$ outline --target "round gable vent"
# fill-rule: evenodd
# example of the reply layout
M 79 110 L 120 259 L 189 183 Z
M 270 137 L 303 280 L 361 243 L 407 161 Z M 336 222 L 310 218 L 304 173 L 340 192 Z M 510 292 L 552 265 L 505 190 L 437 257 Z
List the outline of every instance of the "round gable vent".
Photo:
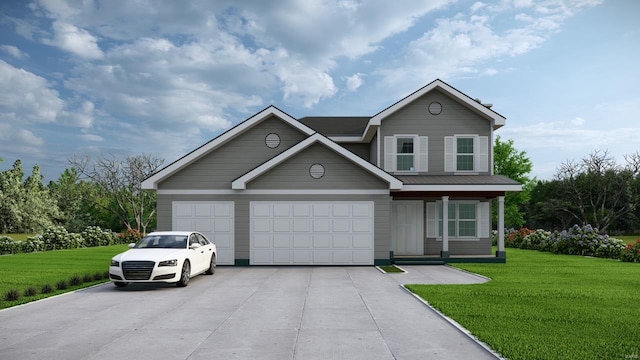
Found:
M 309 172 L 310 176 L 315 179 L 318 179 L 323 177 L 325 173 L 325 169 L 323 165 L 319 164 L 315 163 L 317 164 L 314 164 L 310 167 Z
M 439 115 L 442 111 L 442 105 L 438 102 L 434 102 L 436 101 L 429 103 L 428 109 L 431 115 Z
M 281 141 L 281 140 L 278 134 L 272 133 L 271 133 L 266 136 L 265 141 L 266 146 L 270 148 L 275 148 L 279 146 Z

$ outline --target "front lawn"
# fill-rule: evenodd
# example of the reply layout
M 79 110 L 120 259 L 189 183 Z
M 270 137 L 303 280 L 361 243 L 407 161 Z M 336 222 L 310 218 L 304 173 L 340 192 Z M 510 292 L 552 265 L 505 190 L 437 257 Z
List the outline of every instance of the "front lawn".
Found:
M 29 253 L 22 253 L 0 256 L 0 305 L 0 309 L 58 294 L 68 291 L 107 281 L 108 279 L 106 275 L 111 257 L 128 249 L 127 245 L 108 246 Z M 47 285 L 51 291 L 42 291 Z
M 603 259 L 545 253 L 531 250 L 507 249 L 507 264 L 455 264 L 460 268 L 490 277 L 492 282 L 474 285 L 408 285 L 407 287 L 439 310 L 455 320 L 502 355 L 512 360 L 521 359 L 637 359 L 640 355 L 640 264 Z

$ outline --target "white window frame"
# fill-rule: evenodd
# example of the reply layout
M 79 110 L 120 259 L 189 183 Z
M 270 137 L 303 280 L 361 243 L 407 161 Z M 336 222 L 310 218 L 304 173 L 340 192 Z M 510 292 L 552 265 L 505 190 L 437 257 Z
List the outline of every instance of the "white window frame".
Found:
M 476 231 L 475 236 L 450 236 L 447 238 L 451 241 L 479 241 L 484 238 L 489 238 L 491 234 L 490 211 L 490 202 L 477 200 L 451 200 L 448 204 L 474 204 L 476 209 L 475 212 Z M 429 238 L 434 238 L 438 241 L 442 241 L 441 227 L 442 221 L 441 212 L 443 201 L 426 202 L 426 236 Z M 459 207 L 456 211 L 456 235 L 458 234 L 459 212 Z
M 450 223 L 453 219 L 455 222 L 455 226 L 453 227 L 455 230 L 455 235 L 449 235 L 449 239 L 460 239 L 467 240 L 472 239 L 479 240 L 479 230 L 478 226 L 480 221 L 479 216 L 479 211 L 478 207 L 479 201 L 472 201 L 466 200 L 462 201 L 457 200 L 453 201 L 449 201 L 448 204 L 450 206 L 455 206 L 455 219 L 448 218 Z M 475 206 L 475 234 L 472 236 L 459 236 L 459 227 L 460 223 L 459 210 L 459 204 L 471 204 Z M 441 240 L 442 239 L 442 235 L 441 231 L 442 227 L 442 215 L 441 211 L 444 211 L 442 201 L 438 201 L 436 209 L 437 209 L 438 233 L 438 239 Z M 449 223 L 449 231 L 451 232 L 452 227 Z
M 384 171 L 400 174 L 413 174 L 428 171 L 428 137 L 415 134 L 395 134 L 392 136 L 384 136 Z M 410 156 L 407 154 L 398 154 L 397 149 L 398 139 L 409 138 L 413 140 L 413 170 L 399 170 L 397 164 L 397 159 L 399 155 Z
M 452 172 L 455 174 L 476 174 L 489 171 L 489 158 L 488 154 L 489 150 L 488 136 L 481 136 L 477 134 L 456 134 L 452 136 L 445 136 L 445 172 Z M 458 170 L 458 155 L 473 155 L 473 170 Z M 468 138 L 473 139 L 473 153 L 458 153 L 458 140 Z

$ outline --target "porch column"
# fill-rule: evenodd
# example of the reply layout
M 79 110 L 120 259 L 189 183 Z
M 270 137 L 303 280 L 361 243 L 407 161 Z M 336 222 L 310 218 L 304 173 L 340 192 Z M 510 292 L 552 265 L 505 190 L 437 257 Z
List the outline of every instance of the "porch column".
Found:
M 443 205 L 442 218 L 443 223 L 442 226 L 442 244 L 441 257 L 445 258 L 449 258 L 448 227 L 448 212 L 449 196 L 442 196 L 442 207 Z
M 504 202 L 505 196 L 498 196 L 498 230 L 497 228 L 498 236 L 498 249 L 496 253 L 496 257 L 502 258 L 506 258 L 505 246 L 504 241 Z

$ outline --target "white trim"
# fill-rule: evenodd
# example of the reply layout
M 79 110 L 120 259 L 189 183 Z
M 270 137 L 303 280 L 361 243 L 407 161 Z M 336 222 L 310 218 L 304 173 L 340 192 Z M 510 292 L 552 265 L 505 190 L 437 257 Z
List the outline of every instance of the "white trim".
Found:
M 339 143 L 365 143 L 360 136 L 329 136 L 328 138 L 333 141 Z
M 483 185 L 461 185 L 444 184 L 440 185 L 404 185 L 400 192 L 409 191 L 470 191 L 468 192 L 475 191 L 522 191 L 522 184 L 514 185 L 491 185 L 487 184 Z
M 450 200 L 448 196 L 443 196 L 442 199 L 435 202 L 436 206 L 436 222 L 437 226 L 436 233 L 436 241 L 443 241 L 445 233 L 446 235 L 447 241 L 480 241 L 481 237 L 479 233 L 479 222 L 483 219 L 480 219 L 481 215 L 479 212 L 479 208 L 481 201 L 477 200 Z M 460 221 L 459 214 L 459 204 L 470 204 L 475 205 L 475 219 L 476 227 L 474 236 L 458 236 L 459 225 Z M 448 205 L 456 205 L 456 236 L 449 236 L 448 233 L 449 220 L 448 213 Z M 438 217 L 438 209 L 442 208 L 442 219 Z M 443 234 L 438 234 L 440 225 L 441 221 Z M 448 245 L 446 250 L 443 245 L 443 251 L 448 251 Z M 445 203 L 447 207 L 445 210 Z
M 157 184 L 196 160 L 209 153 L 216 148 L 226 143 L 245 131 L 264 120 L 273 115 L 299 130 L 307 135 L 312 135 L 315 131 L 292 117 L 273 106 L 269 107 L 247 119 L 234 127 L 166 167 L 150 177 L 143 181 L 141 185 L 143 189 L 157 189 Z
M 266 189 L 246 190 L 205 189 L 199 190 L 195 189 L 191 190 L 184 190 L 180 189 L 174 190 L 169 189 L 165 190 L 157 190 L 157 195 L 388 195 L 390 190 L 384 189 L 311 189 L 289 190 Z
M 380 169 L 381 167 L 381 150 L 380 127 L 378 127 L 376 133 L 376 139 L 377 145 L 376 143 L 377 149 L 377 164 L 376 164 Z
M 376 176 L 389 183 L 389 189 L 394 190 L 402 189 L 402 182 L 386 172 L 358 156 L 354 154 L 322 135 L 316 133 L 266 162 L 238 178 L 232 182 L 232 189 L 237 190 L 245 190 L 247 183 L 262 175 L 263 173 L 276 166 L 313 144 L 320 143 L 326 146 Z

